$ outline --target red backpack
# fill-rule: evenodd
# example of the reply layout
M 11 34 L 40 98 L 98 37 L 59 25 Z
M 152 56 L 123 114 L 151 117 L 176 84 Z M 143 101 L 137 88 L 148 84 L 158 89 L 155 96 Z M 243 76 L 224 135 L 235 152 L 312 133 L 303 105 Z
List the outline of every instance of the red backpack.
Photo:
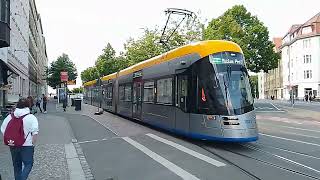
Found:
M 11 118 L 12 118 L 9 122 L 4 133 L 4 144 L 8 146 L 15 147 L 20 147 L 24 144 L 26 140 L 24 132 L 23 122 L 23 118 L 29 114 L 27 114 L 18 118 L 11 114 Z M 27 137 L 29 134 L 28 132 L 28 134 Z

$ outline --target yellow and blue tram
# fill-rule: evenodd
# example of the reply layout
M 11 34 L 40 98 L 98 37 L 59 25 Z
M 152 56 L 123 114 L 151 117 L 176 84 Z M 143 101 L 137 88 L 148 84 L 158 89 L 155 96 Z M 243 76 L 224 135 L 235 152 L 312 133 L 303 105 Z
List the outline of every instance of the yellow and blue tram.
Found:
M 229 41 L 217 40 L 209 40 L 183 46 L 158 56 L 134 65 L 118 72 L 102 77 L 98 80 L 91 81 L 84 84 L 85 89 L 84 102 L 96 106 L 100 107 L 108 111 L 152 125 L 166 130 L 192 138 L 209 140 L 235 142 L 246 142 L 255 141 L 259 138 L 249 80 L 244 58 L 241 48 L 235 43 Z

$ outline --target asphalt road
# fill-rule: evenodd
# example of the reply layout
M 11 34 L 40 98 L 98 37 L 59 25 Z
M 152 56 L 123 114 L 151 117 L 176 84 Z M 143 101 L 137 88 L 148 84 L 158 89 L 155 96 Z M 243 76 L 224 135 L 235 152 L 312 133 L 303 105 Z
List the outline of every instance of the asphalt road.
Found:
M 161 131 L 106 113 L 94 119 L 86 116 L 68 115 L 71 127 L 81 147 L 96 180 L 112 178 L 119 180 L 164 179 L 229 179 L 286 179 L 291 180 L 320 179 L 320 119 L 298 118 L 283 110 L 274 103 L 264 102 L 256 102 L 257 119 L 260 132 L 258 141 L 253 143 L 235 144 L 228 144 L 190 140 Z M 95 108 L 90 112 L 90 107 L 86 105 L 87 113 L 93 114 Z
M 293 107 L 290 101 L 274 100 L 275 101 L 267 100 L 259 100 L 255 103 L 258 104 L 266 104 L 271 103 L 277 107 L 281 109 L 283 107 L 291 107 L 300 109 L 309 110 L 317 112 L 320 112 L 320 102 L 311 102 L 299 101 L 295 101 Z

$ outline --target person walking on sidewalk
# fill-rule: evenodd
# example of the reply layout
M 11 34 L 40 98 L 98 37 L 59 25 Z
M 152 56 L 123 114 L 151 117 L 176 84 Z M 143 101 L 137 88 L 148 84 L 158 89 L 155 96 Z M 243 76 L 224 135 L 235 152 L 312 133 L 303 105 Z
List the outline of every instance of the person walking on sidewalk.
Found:
M 33 166 L 34 147 L 38 134 L 39 129 L 38 125 L 38 121 L 36 117 L 30 113 L 30 108 L 29 110 L 30 102 L 25 98 L 21 98 L 18 102 L 17 106 L 13 113 L 7 116 L 1 126 L 1 131 L 4 136 L 4 143 L 10 147 L 10 151 L 11 153 L 14 170 L 14 174 L 15 180 L 27 180 Z
M 39 97 L 37 97 L 36 102 L 36 107 L 39 108 L 40 112 L 42 113 L 43 112 L 41 108 L 41 98 Z
M 30 96 L 28 96 L 27 99 L 29 101 L 29 105 L 30 113 L 32 114 L 36 114 L 37 112 L 36 108 L 35 107 L 33 98 Z
M 47 107 L 46 109 L 47 105 L 47 102 L 48 100 L 46 96 L 44 95 L 46 94 L 42 94 L 43 98 L 42 99 L 43 105 L 43 109 L 44 113 L 47 113 Z

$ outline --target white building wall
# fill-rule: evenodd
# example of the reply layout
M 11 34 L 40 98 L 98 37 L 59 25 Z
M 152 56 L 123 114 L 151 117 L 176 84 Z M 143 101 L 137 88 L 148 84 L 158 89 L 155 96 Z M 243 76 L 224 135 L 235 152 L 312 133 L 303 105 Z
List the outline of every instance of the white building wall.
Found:
M 29 37 L 28 38 L 29 30 L 29 25 L 28 21 L 29 11 L 28 13 L 29 5 L 29 0 L 10 0 L 10 29 L 11 27 L 10 36 L 10 47 L 6 48 L 0 48 L 0 58 L 10 66 L 16 73 L 17 71 L 18 76 L 11 76 L 8 78 L 8 82 L 11 86 L 7 92 L 7 96 L 9 101 L 16 101 L 21 93 L 22 96 L 27 96 L 29 88 L 28 83 L 28 59 Z
M 315 95 L 319 96 L 320 88 L 320 36 L 314 36 L 316 37 L 311 37 L 303 39 L 300 39 L 291 44 L 289 50 L 289 46 L 283 46 L 282 51 L 283 74 L 284 96 L 285 100 L 290 98 L 290 86 L 294 86 L 298 87 L 296 97 L 300 99 L 303 99 L 305 95 L 305 89 L 310 88 L 317 91 Z M 303 73 L 308 70 L 312 70 L 312 78 L 306 80 Z M 304 63 L 304 55 L 311 55 L 311 63 Z M 308 44 L 308 47 L 304 47 L 303 41 L 310 39 L 310 44 Z

